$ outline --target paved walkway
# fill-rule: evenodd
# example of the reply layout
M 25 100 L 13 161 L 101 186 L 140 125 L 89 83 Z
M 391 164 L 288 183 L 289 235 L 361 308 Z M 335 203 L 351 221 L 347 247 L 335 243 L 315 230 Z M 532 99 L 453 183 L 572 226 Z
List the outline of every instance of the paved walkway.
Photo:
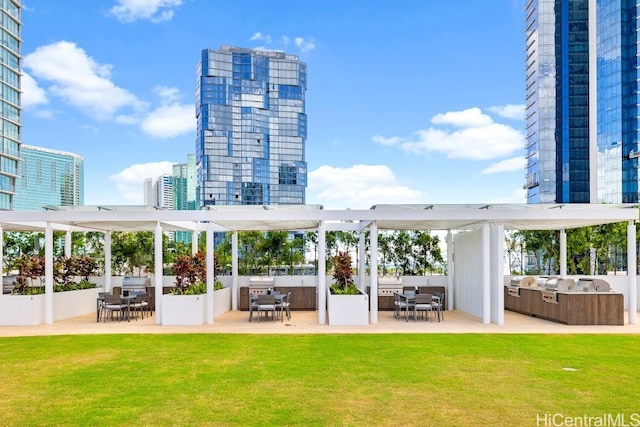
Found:
M 624 326 L 568 326 L 507 311 L 505 311 L 505 325 L 483 324 L 477 319 L 455 311 L 446 311 L 444 322 L 419 320 L 399 321 L 393 318 L 393 311 L 379 311 L 378 323 L 358 327 L 318 325 L 318 312 L 308 311 L 293 311 L 291 321 L 258 321 L 248 322 L 248 312 L 232 311 L 216 317 L 214 324 L 198 326 L 165 326 L 157 325 L 155 316 L 128 322 L 109 321 L 96 323 L 95 313 L 57 322 L 51 325 L 25 326 L 0 326 L 0 337 L 83 334 L 111 334 L 132 333 L 136 334 L 165 333 L 236 333 L 257 334 L 261 333 L 296 334 L 322 333 L 326 334 L 347 333 L 536 333 L 559 334 L 592 333 L 608 334 L 612 333 L 625 334 L 640 334 L 640 324 L 628 325 L 626 312 Z

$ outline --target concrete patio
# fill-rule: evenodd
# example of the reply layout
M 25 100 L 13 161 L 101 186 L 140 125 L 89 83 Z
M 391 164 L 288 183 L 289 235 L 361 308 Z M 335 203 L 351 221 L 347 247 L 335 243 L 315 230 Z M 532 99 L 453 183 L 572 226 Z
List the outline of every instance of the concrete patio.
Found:
M 604 334 L 640 334 L 640 324 L 628 324 L 628 313 L 625 313 L 625 326 L 570 326 L 506 311 L 504 325 L 490 324 L 483 324 L 477 319 L 456 311 L 446 311 L 444 322 L 420 320 L 394 320 L 392 311 L 381 311 L 378 315 L 378 323 L 364 326 L 339 326 L 319 325 L 317 311 L 293 311 L 291 321 L 267 321 L 257 322 L 256 317 L 252 322 L 248 322 L 248 311 L 231 311 L 217 317 L 214 324 L 207 324 L 200 326 L 158 326 L 154 316 L 127 322 L 109 321 L 97 323 L 95 314 L 91 314 L 37 326 L 0 326 L 0 337 L 89 334 L 153 334 L 186 333 L 297 334 L 384 333 L 524 333 L 569 334 L 587 333 Z

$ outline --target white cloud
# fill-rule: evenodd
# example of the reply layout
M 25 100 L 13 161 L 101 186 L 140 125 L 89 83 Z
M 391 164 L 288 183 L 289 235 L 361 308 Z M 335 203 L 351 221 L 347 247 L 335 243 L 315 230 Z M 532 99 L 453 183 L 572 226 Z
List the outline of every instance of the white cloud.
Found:
M 169 105 L 162 105 L 153 111 L 144 118 L 141 124 L 141 129 L 148 135 L 158 138 L 169 138 L 196 131 L 197 125 L 195 117 L 194 106 L 190 105 L 171 104 Z
M 45 90 L 39 87 L 36 81 L 27 73 L 23 73 L 21 80 L 21 87 L 22 91 L 21 104 L 23 108 L 28 109 L 38 105 L 47 104 L 48 101 Z
M 123 22 L 133 22 L 137 20 L 148 20 L 155 23 L 172 20 L 174 13 L 182 4 L 183 0 L 117 0 L 117 4 L 108 11 L 117 19 Z
M 307 204 L 321 204 L 327 209 L 369 209 L 373 204 L 396 203 L 418 203 L 423 201 L 421 193 L 411 189 L 399 182 L 389 167 L 385 165 L 356 165 L 346 168 L 341 168 L 324 165 L 309 173 L 307 193 Z
M 169 138 L 188 133 L 195 133 L 197 126 L 193 104 L 179 104 L 180 93 L 177 88 L 164 86 L 157 86 L 154 91 L 161 99 L 161 105 L 153 111 L 146 115 L 141 122 L 141 128 L 146 134 L 156 138 Z
M 24 66 L 30 73 L 41 81 L 47 81 L 50 85 L 47 92 L 61 98 L 72 105 L 89 114 L 98 120 L 109 120 L 119 109 L 129 109 L 138 110 L 143 109 L 146 105 L 130 92 L 117 86 L 110 80 L 111 66 L 98 63 L 74 43 L 66 41 L 60 41 L 55 43 L 39 47 L 33 52 L 24 57 Z
M 119 199 L 124 201 L 122 204 L 134 204 L 141 205 L 144 201 L 144 196 L 143 183 L 146 178 L 156 178 L 163 174 L 172 172 L 172 162 L 165 161 L 159 162 L 140 164 L 135 164 L 109 177 L 111 181 L 115 182 L 117 191 L 119 194 Z
M 252 41 L 263 41 L 267 44 L 271 44 L 272 43 L 272 39 L 270 35 L 264 34 L 260 33 L 262 32 L 257 32 L 252 35 L 254 36 L 250 37 L 251 42 Z
M 298 36 L 293 38 L 285 35 L 281 36 L 278 43 L 278 39 L 274 44 L 274 40 L 271 35 L 260 32 L 255 32 L 250 38 L 251 41 L 259 41 L 265 44 L 254 48 L 258 50 L 286 50 L 286 47 L 293 43 L 302 53 L 306 53 L 316 48 L 314 41 L 311 39 L 307 39 Z
M 520 120 L 525 120 L 525 104 L 519 104 L 515 105 L 513 104 L 509 104 L 502 106 L 495 106 L 489 107 L 489 111 L 491 111 L 501 116 L 509 119 Z
M 315 49 L 315 44 L 313 41 L 309 40 L 305 40 L 304 38 L 300 37 L 295 37 L 294 40 L 295 45 L 302 51 L 300 52 L 306 53 L 314 49 Z
M 486 175 L 491 174 L 503 172 L 509 172 L 521 170 L 524 171 L 526 165 L 526 161 L 524 157 L 515 157 L 506 159 L 493 164 L 481 171 L 481 173 Z
M 466 110 L 450 112 L 435 115 L 431 121 L 434 125 L 438 125 L 442 128 L 432 127 L 416 131 L 417 139 L 412 140 L 395 137 L 374 136 L 373 140 L 382 144 L 390 145 L 391 144 L 398 145 L 404 150 L 411 153 L 422 154 L 429 152 L 440 152 L 450 158 L 476 160 L 486 160 L 504 157 L 523 149 L 525 138 L 524 134 L 515 128 L 495 122 L 478 108 L 471 108 Z

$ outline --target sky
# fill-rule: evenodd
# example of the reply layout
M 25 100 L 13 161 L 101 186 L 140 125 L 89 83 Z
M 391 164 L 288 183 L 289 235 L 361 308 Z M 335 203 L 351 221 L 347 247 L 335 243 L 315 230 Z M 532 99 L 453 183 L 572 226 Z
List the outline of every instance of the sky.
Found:
M 524 2 L 520 0 L 428 0 L 307 0 L 303 1 L 265 0 L 23 0 L 22 27 L 22 143 L 75 153 L 84 158 L 84 205 L 143 205 L 143 179 L 171 172 L 171 164 L 187 162 L 187 154 L 195 152 L 196 127 L 195 110 L 196 68 L 203 49 L 219 49 L 221 45 L 282 51 L 296 55 L 308 65 L 306 159 L 308 166 L 307 204 L 321 204 L 326 209 L 367 209 L 376 204 L 407 203 L 525 203 L 524 38 Z

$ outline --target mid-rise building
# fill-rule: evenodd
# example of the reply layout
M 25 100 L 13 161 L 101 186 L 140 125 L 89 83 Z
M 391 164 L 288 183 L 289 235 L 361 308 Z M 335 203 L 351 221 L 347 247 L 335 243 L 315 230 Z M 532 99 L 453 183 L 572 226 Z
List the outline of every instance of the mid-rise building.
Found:
M 84 161 L 82 157 L 73 153 L 22 144 L 21 150 L 22 159 L 19 166 L 19 176 L 16 181 L 16 193 L 14 197 L 14 210 L 27 211 L 41 210 L 46 207 L 69 206 L 84 206 Z
M 194 154 L 188 154 L 186 163 L 173 164 L 172 168 L 174 199 L 174 210 L 196 210 L 196 174 L 197 174 Z
M 234 205 L 304 204 L 307 181 L 307 165 L 305 159 L 305 145 L 307 134 L 307 117 L 305 111 L 305 95 L 307 84 L 307 66 L 296 56 L 277 51 L 266 51 L 223 46 L 218 50 L 203 50 L 201 60 L 197 68 L 196 113 L 198 128 L 196 143 L 196 162 L 198 170 L 196 199 L 199 207 L 218 204 Z
M 16 180 L 18 176 L 18 163 L 20 159 L 21 131 L 21 97 L 20 86 L 21 38 L 21 0 L 0 0 L 0 35 L 2 39 L 0 46 L 0 89 L 2 96 L 0 96 L 0 210 L 7 210 L 14 209 L 14 196 L 16 192 Z
M 636 0 L 531 0 L 526 3 L 526 106 L 527 128 L 527 170 L 525 186 L 529 203 L 637 203 L 639 199 L 638 178 L 639 99 L 638 70 L 638 16 Z

